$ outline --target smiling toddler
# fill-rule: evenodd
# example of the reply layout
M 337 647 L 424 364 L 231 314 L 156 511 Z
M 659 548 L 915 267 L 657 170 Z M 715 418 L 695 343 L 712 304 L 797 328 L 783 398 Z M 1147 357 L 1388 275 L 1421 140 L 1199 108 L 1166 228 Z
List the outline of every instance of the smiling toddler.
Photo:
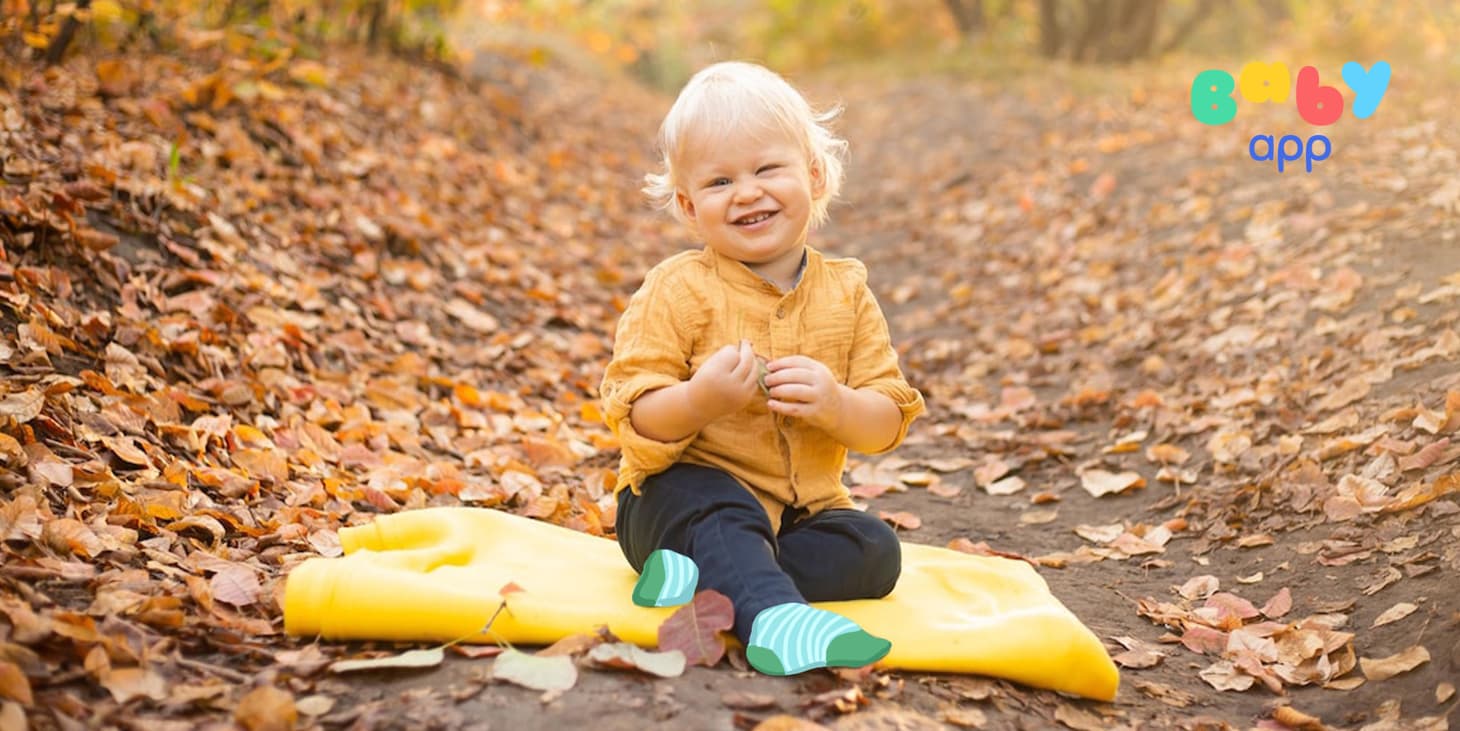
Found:
M 867 283 L 866 266 L 852 258 L 827 258 L 806 242 L 839 192 L 846 144 L 825 127 L 835 113 L 819 115 L 781 76 L 753 63 L 725 62 L 701 70 L 684 87 L 660 128 L 663 172 L 649 175 L 646 192 L 686 226 L 704 246 L 672 256 L 649 271 L 618 322 L 614 348 L 601 388 L 605 419 L 623 450 L 617 481 L 617 538 L 629 562 L 641 574 L 632 599 L 645 607 L 687 603 L 698 589 L 715 589 L 732 599 L 735 627 L 753 667 L 769 675 L 788 675 L 826 666 L 860 667 L 883 658 L 891 646 L 840 615 L 808 606 L 813 602 L 883 597 L 894 589 L 902 565 L 898 538 L 886 524 L 856 509 L 841 479 L 848 449 L 871 455 L 896 448 L 925 404 L 900 371 L 883 314 Z

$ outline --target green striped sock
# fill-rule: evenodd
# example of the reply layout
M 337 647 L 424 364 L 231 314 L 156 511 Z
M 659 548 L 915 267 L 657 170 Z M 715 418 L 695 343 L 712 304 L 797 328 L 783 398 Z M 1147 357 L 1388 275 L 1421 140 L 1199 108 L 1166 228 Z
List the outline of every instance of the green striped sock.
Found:
M 660 607 L 684 605 L 692 600 L 698 583 L 698 569 L 693 560 L 684 555 L 668 549 L 658 549 L 648 556 L 632 594 L 632 600 L 636 605 L 646 607 Z
M 746 651 L 747 661 L 763 674 L 781 676 L 792 675 L 822 667 L 862 667 L 883 658 L 892 649 L 889 641 L 868 634 L 852 621 L 834 613 L 798 603 L 785 603 L 762 610 L 755 617 Z

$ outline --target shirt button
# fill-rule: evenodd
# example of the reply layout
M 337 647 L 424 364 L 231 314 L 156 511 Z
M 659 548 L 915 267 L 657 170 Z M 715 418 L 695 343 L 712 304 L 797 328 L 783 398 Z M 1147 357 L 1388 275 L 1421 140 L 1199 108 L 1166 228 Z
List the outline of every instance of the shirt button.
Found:
M 784 318 L 785 314 L 785 310 L 783 306 L 776 311 L 776 317 L 779 319 Z

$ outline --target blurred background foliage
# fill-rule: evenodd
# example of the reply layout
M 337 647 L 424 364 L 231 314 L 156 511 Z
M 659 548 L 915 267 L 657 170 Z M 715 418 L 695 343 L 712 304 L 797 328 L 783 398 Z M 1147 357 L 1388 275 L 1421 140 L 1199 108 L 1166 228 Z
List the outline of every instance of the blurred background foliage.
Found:
M 451 25 L 457 48 L 528 47 L 533 53 L 577 57 L 585 54 L 664 90 L 675 90 L 701 65 L 729 58 L 757 60 L 789 74 L 843 66 L 875 67 L 895 74 L 937 69 L 991 78 L 1046 70 L 1053 63 L 1100 66 L 1157 60 L 1170 56 L 1281 60 L 1295 66 L 1308 63 L 1385 60 L 1460 77 L 1460 4 L 1451 0 L 894 0 L 702 0 L 678 2 L 639 0 L 467 0 L 459 9 L 461 21 Z
M 120 51 L 140 43 L 160 51 L 188 42 L 201 31 L 226 29 L 253 39 L 252 51 L 280 46 L 299 56 L 316 57 L 332 44 L 353 43 L 434 60 L 467 60 L 481 50 L 516 55 L 536 63 L 557 62 L 592 71 L 628 75 L 657 88 L 673 91 L 696 69 L 715 60 L 738 58 L 760 61 L 789 74 L 835 67 L 858 67 L 885 73 L 949 71 L 982 78 L 1007 78 L 1052 68 L 1141 63 L 1176 56 L 1283 60 L 1290 64 L 1385 60 L 1460 79 L 1460 4 L 1451 0 L 856 0 L 161 0 L 0 0 L 0 49 L 13 57 L 23 53 L 55 64 L 81 47 Z

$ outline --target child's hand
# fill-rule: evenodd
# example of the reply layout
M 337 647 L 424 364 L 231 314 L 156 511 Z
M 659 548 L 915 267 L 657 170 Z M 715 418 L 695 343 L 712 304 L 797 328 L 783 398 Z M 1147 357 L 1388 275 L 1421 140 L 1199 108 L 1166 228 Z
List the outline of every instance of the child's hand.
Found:
M 748 340 L 742 340 L 738 346 L 726 345 L 709 357 L 692 376 L 690 380 L 691 398 L 697 407 L 717 417 L 743 409 L 760 393 L 759 364 Z
M 775 413 L 798 418 L 815 427 L 831 432 L 837 428 L 842 409 L 842 397 L 840 383 L 824 364 L 808 356 L 792 355 L 767 363 L 768 374 L 765 379 L 770 398 L 768 408 Z

